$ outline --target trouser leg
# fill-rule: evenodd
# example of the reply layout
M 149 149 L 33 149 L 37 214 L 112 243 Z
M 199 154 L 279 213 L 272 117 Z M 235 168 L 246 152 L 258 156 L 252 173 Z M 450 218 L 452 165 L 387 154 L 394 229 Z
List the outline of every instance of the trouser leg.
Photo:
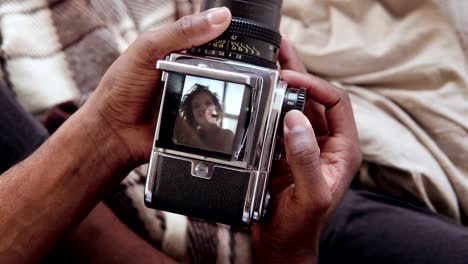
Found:
M 1 173 L 28 156 L 39 146 L 44 142 L 48 135 L 46 129 L 14 99 L 10 91 L 6 86 L 3 81 L 0 80 L 0 173 Z
M 417 263 L 468 263 L 468 229 L 451 221 L 451 220 L 433 213 L 421 206 L 410 204 L 389 196 L 367 191 L 350 191 L 322 235 L 320 246 L 320 263 L 358 263 L 362 264 L 369 263 Z

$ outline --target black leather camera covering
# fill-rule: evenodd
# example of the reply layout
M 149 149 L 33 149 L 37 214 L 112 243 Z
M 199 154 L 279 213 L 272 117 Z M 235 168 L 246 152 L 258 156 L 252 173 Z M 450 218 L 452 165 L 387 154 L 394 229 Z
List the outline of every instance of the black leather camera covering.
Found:
M 220 168 L 215 168 L 212 179 L 197 178 L 191 175 L 191 162 L 160 156 L 158 160 L 155 189 L 153 193 L 152 203 L 152 207 L 162 210 L 215 222 L 231 225 L 242 225 L 242 218 L 245 199 L 250 177 L 250 173 Z

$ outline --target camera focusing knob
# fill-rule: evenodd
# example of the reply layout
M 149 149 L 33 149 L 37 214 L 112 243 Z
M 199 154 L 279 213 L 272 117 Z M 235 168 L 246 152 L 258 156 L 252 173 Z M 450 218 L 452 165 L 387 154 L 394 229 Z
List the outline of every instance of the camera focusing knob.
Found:
M 304 111 L 305 104 L 306 98 L 306 89 L 304 88 L 288 88 L 286 91 L 283 106 L 283 115 L 292 110 L 298 110 L 302 112 Z
M 284 97 L 280 121 L 281 126 L 282 126 L 284 118 L 287 112 L 291 111 L 292 110 L 298 110 L 304 113 L 304 109 L 306 101 L 306 89 L 304 88 L 287 88 Z M 278 135 L 280 137 L 284 136 L 283 135 L 283 129 L 280 127 Z
M 304 112 L 305 105 L 306 101 L 306 89 L 304 88 L 300 88 L 302 89 L 299 89 L 297 103 L 296 105 L 296 109 L 302 112 Z

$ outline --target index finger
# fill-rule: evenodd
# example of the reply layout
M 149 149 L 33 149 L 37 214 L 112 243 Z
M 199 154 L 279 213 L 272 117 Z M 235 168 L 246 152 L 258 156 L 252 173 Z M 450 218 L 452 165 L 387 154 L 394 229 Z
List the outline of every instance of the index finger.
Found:
M 357 131 L 351 104 L 349 97 L 346 92 L 338 88 L 332 84 L 324 80 L 309 74 L 300 73 L 288 70 L 282 71 L 283 78 L 288 79 L 288 85 L 295 87 L 303 87 L 307 89 L 307 96 L 311 98 L 316 102 L 325 106 L 325 113 L 327 118 L 328 128 L 331 135 L 343 135 L 357 138 Z
M 304 73 L 308 73 L 304 65 L 300 59 L 292 43 L 283 35 L 279 52 L 278 62 L 279 61 L 282 69 L 285 70 L 291 70 Z

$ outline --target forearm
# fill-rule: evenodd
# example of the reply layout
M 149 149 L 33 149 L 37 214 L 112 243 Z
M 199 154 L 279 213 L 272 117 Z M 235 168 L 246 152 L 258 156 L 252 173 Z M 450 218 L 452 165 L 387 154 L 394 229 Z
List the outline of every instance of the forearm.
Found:
M 0 233 L 2 237 L 0 241 L 0 263 L 29 263 L 40 260 L 62 235 L 79 223 L 101 198 L 106 189 L 116 184 L 126 175 L 127 169 L 121 166 L 130 162 L 121 159 L 125 156 L 122 152 L 127 150 L 120 148 L 118 142 L 107 129 L 102 129 L 95 117 L 87 115 L 82 109 L 67 122 L 37 151 L 27 159 L 0 176 Z
M 166 256 L 153 247 L 137 235 L 118 219 L 108 207 L 100 202 L 79 226 L 71 232 L 69 236 L 63 241 L 62 245 L 59 249 L 66 263 L 120 263 L 130 264 L 131 263 L 175 263 L 175 261 Z

